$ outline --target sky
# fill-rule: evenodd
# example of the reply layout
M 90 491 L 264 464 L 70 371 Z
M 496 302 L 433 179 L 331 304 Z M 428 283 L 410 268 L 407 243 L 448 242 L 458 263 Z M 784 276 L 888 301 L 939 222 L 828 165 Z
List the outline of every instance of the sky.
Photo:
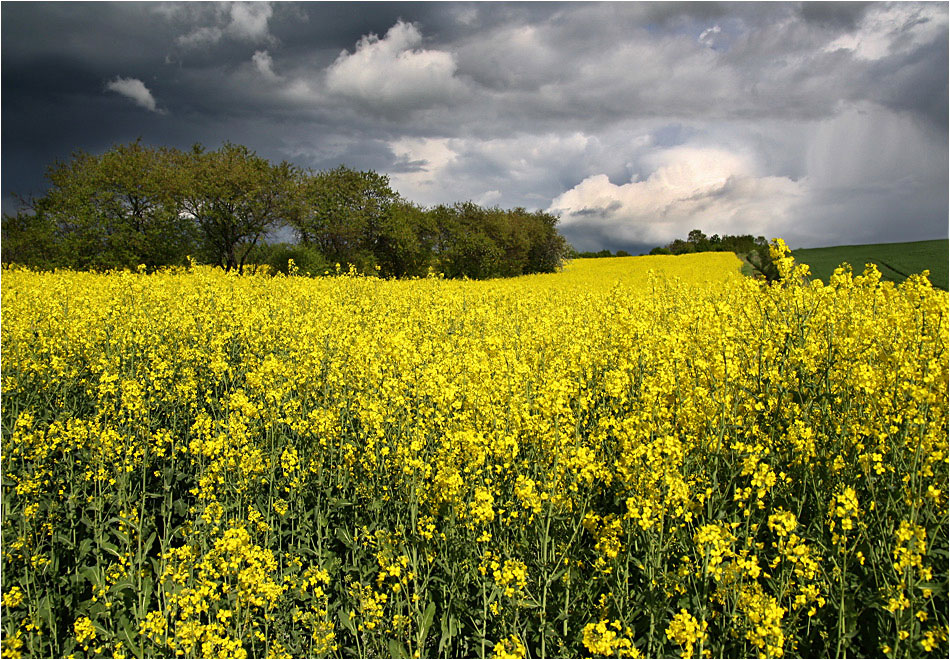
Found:
M 2 82 L 2 195 L 4 212 L 15 211 L 15 196 L 43 195 L 47 166 L 79 150 L 97 154 L 140 137 L 145 144 L 188 148 L 196 142 L 215 149 L 226 140 L 247 146 L 266 158 L 317 170 L 341 166 L 384 173 L 401 196 L 425 206 L 469 200 L 482 205 L 545 210 L 560 216 L 559 230 L 578 250 L 625 249 L 636 254 L 700 229 L 707 233 L 779 236 L 795 247 L 921 240 L 948 237 L 948 3 L 706 3 L 505 3 L 501 2 L 389 3 L 79 3 L 4 2 L 0 8 Z

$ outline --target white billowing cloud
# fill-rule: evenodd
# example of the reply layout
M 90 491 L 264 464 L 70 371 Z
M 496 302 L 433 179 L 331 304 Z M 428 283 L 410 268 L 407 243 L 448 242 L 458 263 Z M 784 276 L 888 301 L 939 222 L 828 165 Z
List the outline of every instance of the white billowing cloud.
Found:
M 230 22 L 227 28 L 228 32 L 237 38 L 253 42 L 259 42 L 269 39 L 268 22 L 272 15 L 272 8 L 269 2 L 235 2 L 230 7 Z
M 138 105 L 147 109 L 153 112 L 162 113 L 157 107 L 156 101 L 151 92 L 142 81 L 136 78 L 123 78 L 117 76 L 115 79 L 107 83 L 106 89 L 117 93 L 133 101 Z
M 374 34 L 363 36 L 352 53 L 344 50 L 326 71 L 326 84 L 330 92 L 356 101 L 374 109 L 409 110 L 423 108 L 452 100 L 464 91 L 464 85 L 454 77 L 456 66 L 454 54 L 445 51 L 420 49 L 422 36 L 415 24 L 399 21 L 381 38 Z
M 788 226 L 793 211 L 805 192 L 805 182 L 777 176 L 760 176 L 751 157 L 721 148 L 686 145 L 657 151 L 644 159 L 644 165 L 654 168 L 646 179 L 633 178 L 629 183 L 616 185 L 604 174 L 590 176 L 553 200 L 548 210 L 560 214 L 563 228 L 574 234 L 588 230 L 623 241 L 660 244 L 686 236 L 690 230 L 698 227 L 709 233 L 769 234 Z
M 493 189 L 485 192 L 474 200 L 479 205 L 485 207 L 490 207 L 497 203 L 502 197 L 501 190 Z
M 418 170 L 428 173 L 433 173 L 443 168 L 455 158 L 456 152 L 451 148 L 449 139 L 433 138 L 401 138 L 390 143 L 390 147 L 393 153 L 397 158 L 407 162 L 420 164 Z
M 451 143 L 459 141 L 442 138 L 400 138 L 389 143 L 389 147 L 399 164 L 403 165 L 402 171 L 391 173 L 390 178 L 393 188 L 414 201 L 426 204 L 438 203 L 445 200 L 440 199 L 437 193 L 433 194 L 433 189 L 437 187 L 440 180 L 446 183 L 445 171 L 448 166 L 455 161 L 458 154 Z
M 877 60 L 890 55 L 907 52 L 940 36 L 946 34 L 948 28 L 946 6 L 941 3 L 896 3 L 874 6 L 865 16 L 855 31 L 837 37 L 825 49 L 826 51 L 845 50 L 852 51 L 857 58 L 864 60 Z
M 256 51 L 252 57 L 252 62 L 261 75 L 266 79 L 270 81 L 277 81 L 280 77 L 273 71 L 273 61 L 268 51 L 265 50 L 261 51 Z
M 258 43 L 273 40 L 269 32 L 268 24 L 273 12 L 270 2 L 232 2 L 212 5 L 214 10 L 213 15 L 214 24 L 197 27 L 190 32 L 177 38 L 177 44 L 187 48 L 198 48 L 212 45 L 218 42 L 226 35 L 238 40 Z

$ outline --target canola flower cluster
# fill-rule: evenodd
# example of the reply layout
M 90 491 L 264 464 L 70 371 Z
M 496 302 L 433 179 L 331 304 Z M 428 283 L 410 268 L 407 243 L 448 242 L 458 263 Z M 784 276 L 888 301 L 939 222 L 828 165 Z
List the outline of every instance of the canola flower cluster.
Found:
M 769 285 L 740 276 L 738 258 L 724 253 L 576 261 L 558 274 L 479 282 L 427 279 L 391 281 L 346 274 L 324 278 L 240 276 L 200 267 L 154 273 L 45 273 L 6 268 L 2 274 L 2 657 L 117 657 L 751 657 L 889 656 L 948 657 L 948 297 L 918 275 L 895 287 L 870 266 L 859 276 L 842 267 L 827 284 L 808 280 L 780 240 L 772 248 L 783 280 Z

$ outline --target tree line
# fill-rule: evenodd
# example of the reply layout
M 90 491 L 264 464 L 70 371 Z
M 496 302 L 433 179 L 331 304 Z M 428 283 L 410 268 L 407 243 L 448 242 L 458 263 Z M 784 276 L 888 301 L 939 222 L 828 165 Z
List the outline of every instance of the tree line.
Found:
M 569 246 L 557 230 L 558 217 L 539 211 L 479 207 L 471 201 L 425 208 L 401 197 L 390 188 L 388 176 L 371 171 L 357 171 L 343 166 L 325 171 L 304 170 L 286 162 L 273 164 L 242 145 L 227 143 L 213 151 L 196 144 L 190 151 L 147 146 L 136 140 L 99 155 L 79 153 L 48 168 L 49 191 L 39 199 L 24 200 L 16 214 L 3 214 L 2 261 L 39 268 L 106 269 L 185 265 L 189 258 L 239 272 L 264 264 L 286 273 L 291 258 L 303 274 L 320 274 L 339 266 L 389 277 L 423 276 L 434 271 L 449 277 L 485 278 L 555 271 L 569 254 Z M 273 243 L 280 229 L 292 231 L 296 242 Z
M 603 249 L 599 251 L 581 251 L 571 250 L 568 256 L 572 259 L 602 258 L 621 257 L 633 256 L 628 251 L 620 249 L 613 253 L 608 249 Z
M 689 232 L 686 240 L 676 239 L 664 246 L 652 248 L 649 255 L 677 255 L 704 252 L 734 252 L 747 263 L 755 273 L 769 281 L 775 280 L 778 276 L 778 272 L 772 261 L 769 249 L 769 243 L 765 237 L 761 236 L 755 238 L 751 235 L 707 235 L 697 228 Z

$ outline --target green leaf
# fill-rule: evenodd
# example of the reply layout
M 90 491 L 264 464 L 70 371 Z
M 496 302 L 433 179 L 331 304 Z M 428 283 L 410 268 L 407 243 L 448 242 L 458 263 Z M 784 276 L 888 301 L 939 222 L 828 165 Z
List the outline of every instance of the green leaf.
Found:
M 97 568 L 88 566 L 80 570 L 79 575 L 89 581 L 93 586 L 97 586 L 100 584 L 99 573 Z
M 436 609 L 435 602 L 429 602 L 423 614 L 420 626 L 420 630 L 419 639 L 420 645 L 423 645 L 427 636 L 429 628 L 431 627 Z
M 135 643 L 139 639 L 138 630 L 126 616 L 122 616 L 117 624 L 122 633 L 121 638 L 122 642 L 130 647 L 135 657 L 144 657 L 144 649 L 141 644 Z
M 351 549 L 355 549 L 356 545 L 352 537 L 353 536 L 348 535 L 345 529 L 341 527 L 337 527 L 335 530 L 335 534 L 338 540 L 339 540 L 347 547 Z
M 121 555 L 118 551 L 117 546 L 110 542 L 106 541 L 102 541 L 99 545 L 99 548 L 108 552 L 115 556 L 116 558 L 121 559 Z
M 357 630 L 349 614 L 341 609 L 338 612 L 338 618 L 343 626 L 348 630 L 355 636 L 359 636 Z
M 116 538 L 124 545 L 128 546 L 130 542 L 130 538 L 127 532 L 117 529 L 113 529 L 112 531 Z
M 453 639 L 458 633 L 459 628 L 455 617 L 447 612 L 444 612 L 441 618 L 441 625 L 442 633 L 440 639 L 437 653 L 441 655 L 444 649 L 450 649 Z
M 152 531 L 146 540 L 142 545 L 143 551 L 148 552 L 151 548 L 157 535 L 157 531 Z
M 44 595 L 40 600 L 37 606 L 36 613 L 39 618 L 44 621 L 49 621 L 51 613 L 51 608 L 49 595 Z
M 389 640 L 388 643 L 390 654 L 392 658 L 409 658 L 408 652 L 402 642 L 395 640 Z
M 136 590 L 136 585 L 128 577 L 115 583 L 110 590 L 114 593 L 121 594 L 127 591 L 134 594 Z
M 77 562 L 81 562 L 90 552 L 92 548 L 92 540 L 89 538 L 83 538 L 78 545 L 77 556 Z

